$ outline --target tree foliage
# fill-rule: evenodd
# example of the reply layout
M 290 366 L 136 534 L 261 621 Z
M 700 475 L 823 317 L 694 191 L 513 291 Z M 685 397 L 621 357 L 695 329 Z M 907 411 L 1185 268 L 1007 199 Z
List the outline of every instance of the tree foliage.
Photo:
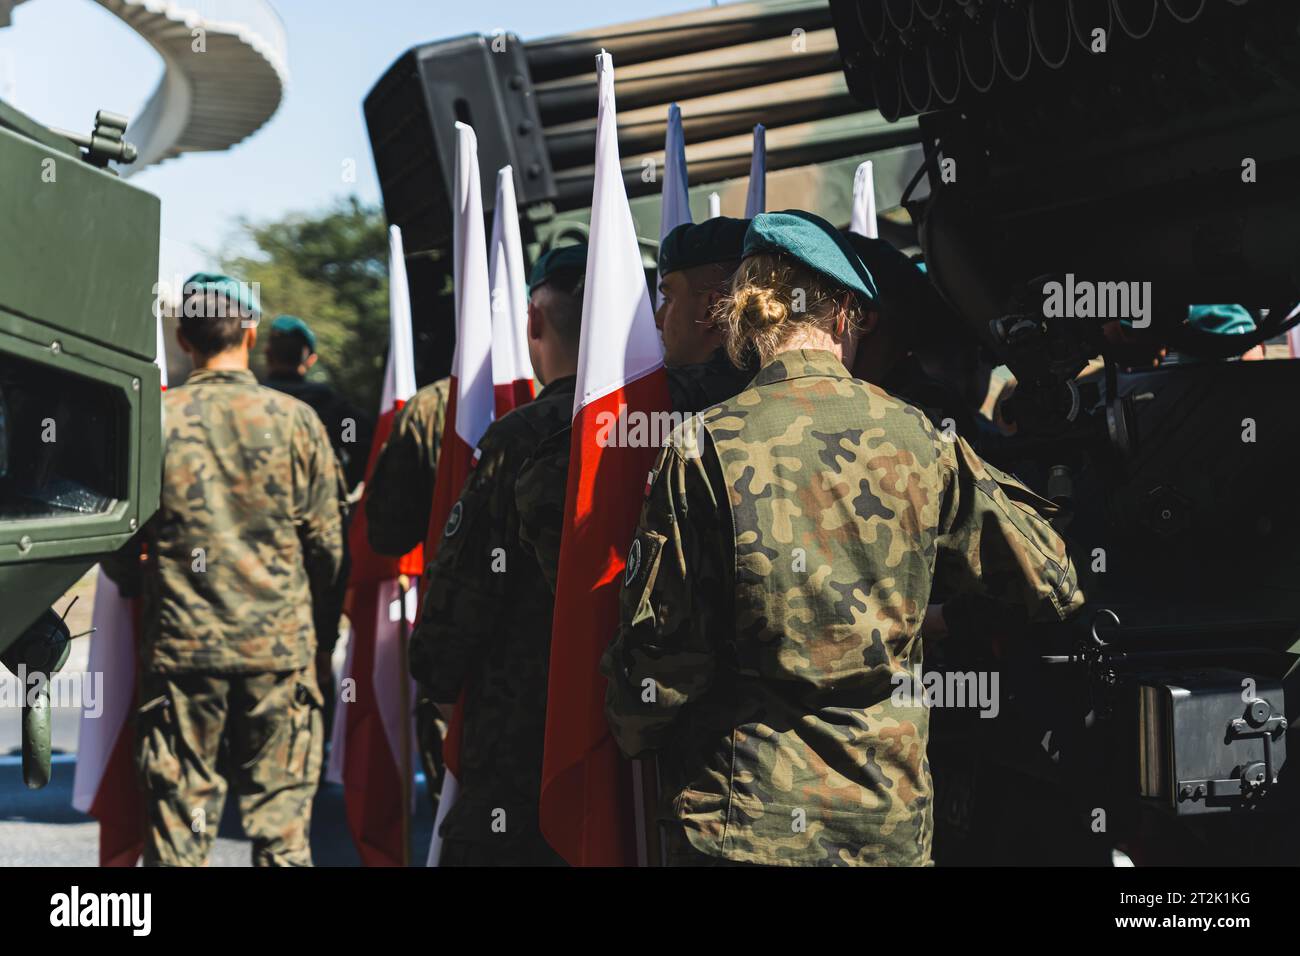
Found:
M 244 281 L 259 283 L 263 315 L 267 321 L 284 312 L 306 320 L 318 338 L 319 360 L 309 377 L 329 382 L 362 409 L 378 408 L 388 341 L 388 245 L 383 212 L 351 196 L 316 214 L 294 214 L 278 221 L 258 222 L 243 219 L 221 257 L 224 272 Z M 262 374 L 260 345 L 255 368 Z

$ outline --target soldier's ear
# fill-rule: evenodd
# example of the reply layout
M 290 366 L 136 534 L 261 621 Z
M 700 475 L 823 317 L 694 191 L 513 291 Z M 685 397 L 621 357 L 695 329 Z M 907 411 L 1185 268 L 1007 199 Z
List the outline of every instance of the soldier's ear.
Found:
M 527 326 L 527 332 L 529 339 L 540 341 L 543 337 L 543 320 L 541 315 L 541 311 L 530 297 L 527 308 L 528 319 Z

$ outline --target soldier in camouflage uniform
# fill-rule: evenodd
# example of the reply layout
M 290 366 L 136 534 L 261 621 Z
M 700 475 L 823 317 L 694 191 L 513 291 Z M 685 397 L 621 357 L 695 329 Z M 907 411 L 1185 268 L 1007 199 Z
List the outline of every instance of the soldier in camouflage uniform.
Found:
M 538 817 L 551 630 L 554 598 L 534 559 L 521 548 L 515 489 L 520 467 L 541 441 L 570 421 L 574 402 L 586 245 L 555 248 L 540 259 L 531 274 L 528 329 L 531 361 L 545 387 L 532 402 L 522 405 L 489 426 L 478 445 L 476 465 L 450 515 L 436 557 L 427 572 L 428 584 L 420 620 L 410 644 L 411 673 L 447 715 L 463 688 L 465 695 L 459 795 L 442 825 L 441 865 L 563 865 L 541 836 Z
M 748 220 L 716 217 L 699 224 L 684 223 L 671 231 L 660 246 L 659 261 L 661 304 L 655 315 L 664 348 L 668 389 L 673 411 L 691 414 L 734 395 L 747 385 L 757 369 L 749 355 L 736 364 L 723 346 L 723 335 L 714 314 L 727 292 L 730 279 L 740 261 Z M 563 430 L 545 440 L 521 470 L 519 489 L 521 536 L 526 548 L 536 557 L 553 591 L 559 556 L 561 519 L 565 501 L 571 432 L 567 421 Z
M 629 757 L 657 753 L 663 789 L 659 806 L 673 864 L 724 862 L 796 865 L 925 865 L 931 859 L 932 787 L 926 755 L 928 711 L 916 701 L 924 657 L 920 633 L 931 591 L 983 591 L 1036 617 L 1058 619 L 1079 608 L 1082 598 L 1064 544 L 1045 519 L 1055 507 L 979 459 L 962 440 L 943 441 L 923 413 L 851 375 L 864 301 L 876 298 L 872 277 L 831 225 L 807 213 L 772 213 L 754 218 L 728 313 L 730 350 L 756 349 L 763 366 L 748 388 L 678 429 L 657 462 L 626 564 L 621 627 L 601 663 L 608 682 L 606 710 L 614 736 Z
M 421 388 L 395 415 L 390 433 L 376 459 L 364 504 L 369 544 L 378 553 L 400 557 L 424 542 L 427 536 L 439 455 L 449 401 L 450 379 L 443 378 Z
M 309 827 L 322 753 L 321 695 L 314 676 L 313 606 L 333 588 L 342 557 L 343 476 L 324 428 L 314 411 L 302 402 L 257 384 L 247 362 L 257 334 L 251 297 L 227 277 L 202 275 L 190 279 L 178 338 L 196 366 L 186 383 L 165 393 L 163 475 L 159 511 L 109 570 L 129 594 L 142 589 L 144 600 L 139 705 L 136 721 L 137 762 L 146 802 L 145 865 L 204 865 L 222 817 L 227 776 L 237 796 L 245 832 L 252 840 L 254 865 L 310 865 Z
M 325 427 L 345 478 L 349 498 L 364 478 L 366 459 L 373 440 L 374 422 L 327 383 L 307 380 L 306 375 L 319 359 L 316 336 L 307 323 L 297 316 L 279 315 L 272 321 L 264 353 L 267 375 L 263 385 L 303 401 L 317 413 Z M 324 723 L 328 728 L 333 722 L 335 691 L 332 668 L 332 657 L 337 642 L 351 565 L 347 549 L 347 528 L 345 523 L 344 533 L 345 555 L 330 600 L 315 605 L 316 677 L 325 700 Z

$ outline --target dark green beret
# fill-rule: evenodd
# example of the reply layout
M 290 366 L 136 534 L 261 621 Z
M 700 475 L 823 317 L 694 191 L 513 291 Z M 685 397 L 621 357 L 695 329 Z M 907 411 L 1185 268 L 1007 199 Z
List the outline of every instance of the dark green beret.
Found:
M 231 302 L 237 305 L 244 312 L 260 313 L 260 307 L 252 287 L 225 275 L 208 273 L 196 273 L 186 280 L 182 291 L 184 297 L 202 292 L 214 292 L 222 294 Z
M 660 276 L 684 269 L 723 262 L 739 261 L 743 256 L 745 236 L 751 220 L 717 216 L 697 224 L 684 223 L 674 228 L 664 239 L 660 246 L 658 263 Z
M 887 241 L 846 232 L 845 237 L 876 282 L 880 299 L 885 300 L 902 300 L 928 288 L 928 279 L 918 265 Z
M 1189 308 L 1188 323 L 1198 330 L 1218 334 L 1245 334 L 1255 331 L 1257 327 L 1252 314 L 1243 306 L 1235 304 L 1220 304 L 1216 305 L 1194 305 Z
M 870 271 L 843 235 L 825 219 L 805 211 L 792 210 L 755 215 L 746 233 L 743 252 L 745 256 L 763 253 L 777 253 L 787 255 L 869 301 L 877 298 L 877 286 Z
M 528 290 L 530 294 L 557 274 L 569 271 L 583 271 L 586 267 L 588 248 L 586 242 L 551 248 L 538 259 L 532 269 L 529 279 Z
M 296 334 L 303 338 L 311 352 L 315 353 L 317 349 L 317 338 L 305 321 L 298 317 L 285 314 L 276 317 L 271 324 L 271 332 L 277 334 L 291 335 Z

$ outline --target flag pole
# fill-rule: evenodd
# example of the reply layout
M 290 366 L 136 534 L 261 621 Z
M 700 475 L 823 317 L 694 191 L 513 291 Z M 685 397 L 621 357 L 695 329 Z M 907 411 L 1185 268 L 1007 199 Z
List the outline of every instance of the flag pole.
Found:
M 409 632 L 409 622 L 407 616 L 407 596 L 409 592 L 409 577 L 404 574 L 398 577 L 399 609 L 399 658 L 400 730 L 400 740 L 401 754 L 398 762 L 401 775 L 401 861 L 403 868 L 410 865 L 412 787 L 412 775 L 411 754 L 412 749 L 411 730 L 413 710 L 410 692 L 410 680 L 408 656 Z

